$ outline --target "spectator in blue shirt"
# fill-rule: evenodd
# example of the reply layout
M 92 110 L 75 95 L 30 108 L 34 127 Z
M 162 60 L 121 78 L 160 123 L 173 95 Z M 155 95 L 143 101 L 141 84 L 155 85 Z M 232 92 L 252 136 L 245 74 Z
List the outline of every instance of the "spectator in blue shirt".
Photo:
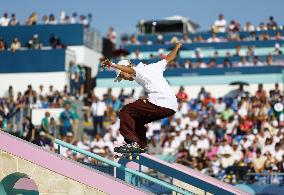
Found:
M 64 111 L 60 113 L 60 136 L 63 137 L 67 135 L 67 133 L 69 133 L 73 131 L 72 127 L 74 123 L 76 118 L 75 114 L 71 111 L 71 104 L 68 102 L 66 102 L 65 105 L 65 109 Z

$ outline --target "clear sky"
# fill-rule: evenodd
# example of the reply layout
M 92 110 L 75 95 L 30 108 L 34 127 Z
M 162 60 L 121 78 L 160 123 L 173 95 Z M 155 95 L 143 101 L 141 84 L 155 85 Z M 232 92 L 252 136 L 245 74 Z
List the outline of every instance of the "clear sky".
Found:
M 167 16 L 178 15 L 186 16 L 201 25 L 201 30 L 207 30 L 220 13 L 224 14 L 227 21 L 234 19 L 238 20 L 243 25 L 246 21 L 250 21 L 255 25 L 262 21 L 266 22 L 269 16 L 273 15 L 278 23 L 284 25 L 284 14 L 283 10 L 284 6 L 284 0 L 171 0 L 113 0 L 0 0 L 0 16 L 5 12 L 16 14 L 20 21 L 25 21 L 28 16 L 34 11 L 38 13 L 40 19 L 43 14 L 48 14 L 53 13 L 57 17 L 59 17 L 59 12 L 63 10 L 69 15 L 74 12 L 81 14 L 86 14 L 91 13 L 93 16 L 93 21 L 92 26 L 105 34 L 109 26 L 113 26 L 118 33 L 131 33 L 136 31 L 135 26 L 140 19 L 160 19 Z

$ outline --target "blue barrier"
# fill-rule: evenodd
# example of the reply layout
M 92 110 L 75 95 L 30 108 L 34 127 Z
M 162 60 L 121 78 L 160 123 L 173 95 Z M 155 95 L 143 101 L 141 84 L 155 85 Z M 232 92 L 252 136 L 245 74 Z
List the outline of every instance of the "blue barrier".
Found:
M 252 46 L 257 47 L 274 47 L 276 43 L 283 44 L 284 44 L 284 40 L 279 41 L 273 40 L 268 40 L 266 41 L 240 41 L 242 42 L 236 41 L 227 42 L 213 43 L 187 43 L 183 45 L 182 50 L 194 50 L 197 48 L 204 48 L 213 49 L 211 48 L 218 49 L 222 49 L 237 48 L 235 47 L 239 45 L 242 47 Z M 168 50 L 172 50 L 175 46 L 172 44 L 159 44 L 147 45 L 141 44 L 143 45 L 126 45 L 125 48 L 126 49 L 130 52 L 135 52 L 137 49 L 143 52 L 150 51 L 157 51 L 160 49 Z
M 147 34 L 143 35 L 138 35 L 137 39 L 141 42 L 143 42 L 145 38 L 153 42 L 156 42 L 157 40 L 157 34 Z M 204 32 L 192 33 L 188 34 L 190 39 L 194 39 L 196 35 L 200 35 L 205 39 L 207 39 L 211 37 L 211 33 L 210 31 L 206 31 Z M 266 33 L 270 36 L 275 36 L 275 33 L 279 31 L 282 35 L 284 34 L 284 30 L 268 30 L 266 31 L 256 31 L 256 35 L 258 36 L 264 33 Z M 164 36 L 164 41 L 170 41 L 173 36 L 175 36 L 180 39 L 184 36 L 183 35 L 182 33 L 165 33 Z M 251 33 L 242 31 L 242 32 L 239 33 L 241 38 L 244 38 L 249 37 L 250 34 Z M 217 33 L 217 37 L 224 38 L 228 37 L 228 33 Z
M 28 50 L 12 52 L 10 51 L 6 51 L 0 52 L 0 73 L 20 73 L 43 72 L 60 72 L 65 71 L 65 49 L 55 49 L 53 50 Z
M 83 45 L 83 26 L 80 24 L 67 24 L 65 25 L 43 25 L 25 26 L 19 25 L 21 26 L 14 26 L 0 27 L 0 37 L 3 37 L 8 46 L 10 45 L 14 37 L 18 37 L 20 42 L 23 46 L 27 44 L 29 40 L 33 37 L 34 34 L 38 34 L 40 40 L 44 46 L 48 46 L 50 45 L 49 40 L 53 35 L 58 36 L 64 45 Z

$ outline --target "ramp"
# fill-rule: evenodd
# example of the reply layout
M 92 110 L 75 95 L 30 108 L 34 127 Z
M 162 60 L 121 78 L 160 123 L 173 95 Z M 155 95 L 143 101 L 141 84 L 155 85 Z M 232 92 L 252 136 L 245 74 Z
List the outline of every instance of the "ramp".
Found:
M 116 194 L 120 195 L 133 194 L 138 195 L 147 194 L 147 193 L 122 181 L 107 175 L 64 157 L 48 151 L 3 132 L 0 132 L 0 180 L 5 180 L 12 175 L 20 173 L 25 175 L 25 178 L 28 178 L 34 181 L 38 188 L 39 194 L 50 195 L 83 195 L 106 194 Z M 7 190 L 11 190 L 12 183 L 8 184 L 11 186 L 4 186 L 0 182 L 0 190 L 1 194 L 5 190 L 8 195 Z

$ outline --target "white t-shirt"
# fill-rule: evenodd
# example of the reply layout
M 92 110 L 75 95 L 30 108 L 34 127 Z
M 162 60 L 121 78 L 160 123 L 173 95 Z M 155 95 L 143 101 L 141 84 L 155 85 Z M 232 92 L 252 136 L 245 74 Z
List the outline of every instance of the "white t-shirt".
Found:
M 97 102 L 96 104 L 96 102 L 92 103 L 91 109 L 93 116 L 104 116 L 104 114 L 107 108 L 105 103 L 101 101 Z
M 216 20 L 214 24 L 217 28 L 218 27 L 219 32 L 225 32 L 226 31 L 226 27 L 227 23 L 225 19 L 221 19 L 223 20 Z
M 0 26 L 8 26 L 9 25 L 10 19 L 9 18 L 1 17 L 0 20 Z
M 177 99 L 174 92 L 166 80 L 163 75 L 163 73 L 165 70 L 167 65 L 167 61 L 165 59 L 161 60 L 161 61 L 147 65 L 140 62 L 137 66 L 133 68 L 135 70 L 136 74 L 134 78 L 135 81 L 144 88 L 145 91 L 148 95 L 148 100 L 155 105 L 171 109 L 175 111 L 177 111 L 178 106 Z

